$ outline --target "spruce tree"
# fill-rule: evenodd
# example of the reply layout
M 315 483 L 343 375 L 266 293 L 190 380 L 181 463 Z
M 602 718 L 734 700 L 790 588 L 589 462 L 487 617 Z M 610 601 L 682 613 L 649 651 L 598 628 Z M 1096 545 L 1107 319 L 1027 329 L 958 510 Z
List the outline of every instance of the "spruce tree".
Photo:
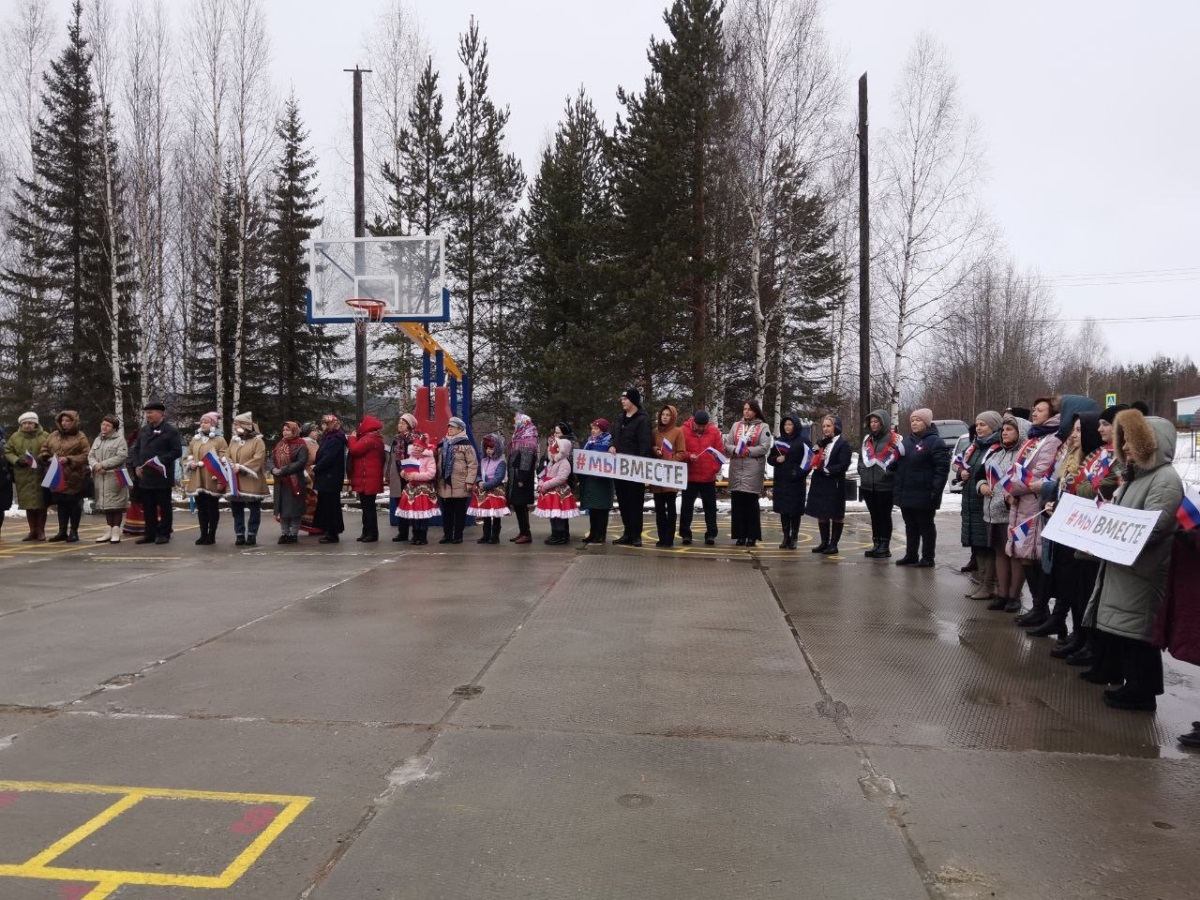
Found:
M 522 329 L 514 329 L 512 350 L 517 362 L 516 383 L 526 411 L 542 421 L 567 421 L 579 427 L 613 405 L 628 376 L 611 362 L 617 349 L 611 318 L 613 299 L 610 242 L 613 215 L 610 166 L 606 153 L 606 135 L 590 100 L 582 91 L 568 104 L 551 146 L 544 150 L 524 216 L 522 245 L 525 259 L 522 288 L 527 305 Z
M 326 334 L 323 327 L 306 322 L 306 293 L 308 270 L 304 244 L 322 221 L 317 214 L 316 161 L 307 146 L 308 134 L 303 125 L 294 95 L 287 103 L 275 130 L 282 147 L 273 174 L 274 183 L 269 199 L 265 259 L 267 278 L 262 307 L 269 312 L 264 323 L 262 349 L 256 358 L 265 378 L 264 388 L 273 395 L 261 412 L 274 427 L 281 420 L 317 417 L 323 406 L 327 408 L 340 387 L 332 372 L 339 361 L 337 357 L 338 336 Z

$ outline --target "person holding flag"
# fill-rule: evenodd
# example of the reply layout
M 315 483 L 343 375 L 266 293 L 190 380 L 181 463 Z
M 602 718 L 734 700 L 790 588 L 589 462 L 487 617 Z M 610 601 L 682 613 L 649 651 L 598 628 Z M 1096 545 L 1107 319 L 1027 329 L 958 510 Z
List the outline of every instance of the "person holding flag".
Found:
M 773 465 L 772 510 L 780 515 L 783 535 L 779 548 L 796 550 L 797 546 L 798 530 L 805 507 L 808 471 L 805 465 L 806 459 L 810 460 L 809 436 L 796 413 L 788 413 L 782 418 L 778 436 L 775 440 L 769 458 Z
M 901 511 L 906 533 L 906 553 L 895 565 L 927 568 L 935 566 L 937 537 L 935 515 L 941 504 L 950 469 L 950 452 L 933 421 L 933 411 L 928 408 L 918 408 L 910 414 L 910 433 L 903 441 L 903 452 L 897 467 L 895 486 L 895 500 Z
M 766 458 L 773 443 L 773 436 L 763 419 L 761 407 L 756 399 L 748 399 L 742 405 L 742 416 L 725 437 L 725 453 L 730 456 L 728 481 L 731 498 L 731 530 L 736 546 L 754 547 L 762 537 L 759 500 L 764 486 Z
M 107 526 L 95 542 L 100 543 L 118 543 L 121 539 L 123 517 L 129 502 L 130 487 L 132 482 L 126 467 L 129 449 L 121 428 L 120 420 L 114 415 L 108 414 L 101 421 L 99 434 L 92 444 L 88 459 L 93 478 L 95 507 L 104 513 Z
M 130 454 L 137 486 L 137 494 L 143 504 L 145 519 L 145 530 L 143 536 L 137 540 L 138 544 L 165 544 L 169 542 L 173 527 L 172 489 L 175 482 L 175 465 L 182 455 L 182 439 L 175 427 L 165 421 L 165 405 L 154 400 L 143 407 L 145 419 Z
M 1013 467 L 1019 450 L 1026 440 L 1030 423 L 1023 418 L 1006 415 L 1002 420 L 999 443 L 988 451 L 983 460 L 984 477 L 976 484 L 976 491 L 984 499 L 983 518 L 988 527 L 990 545 L 995 565 L 996 588 L 995 597 L 986 609 L 994 611 L 1018 612 L 1021 607 L 1021 596 L 1025 581 L 1024 568 L 1019 560 L 1008 556 L 1007 549 L 1010 542 L 1008 505 L 1010 498 L 1003 485 L 1004 480 Z
M 48 541 L 74 543 L 79 541 L 78 531 L 82 514 L 82 503 L 88 480 L 88 458 L 90 443 L 79 427 L 79 414 L 72 410 L 62 410 L 56 418 L 56 429 L 48 435 L 40 453 L 40 460 L 44 471 L 53 459 L 61 469 L 61 481 L 51 488 L 53 501 L 58 513 L 59 531 Z
M 49 434 L 41 427 L 37 412 L 27 411 L 18 418 L 18 430 L 8 438 L 4 448 L 4 458 L 12 469 L 14 490 L 18 506 L 26 515 L 28 534 L 22 541 L 29 542 L 44 541 L 47 512 L 43 490 L 40 483 L 44 473 L 40 469 L 40 452 Z
M 271 473 L 274 479 L 274 509 L 280 523 L 281 533 L 278 544 L 297 544 L 301 523 L 307 507 L 306 474 L 308 463 L 308 445 L 297 422 L 288 420 L 281 428 L 281 439 L 272 450 Z
M 893 532 L 892 512 L 894 503 L 894 484 L 896 464 L 902 448 L 901 438 L 893 428 L 888 410 L 878 409 L 870 412 L 866 424 L 866 430 L 858 462 L 859 487 L 869 512 L 872 535 L 872 548 L 863 554 L 868 558 L 884 559 L 891 557 L 890 544 Z
M 807 465 L 812 474 L 805 513 L 817 519 L 821 542 L 810 552 L 831 556 L 839 553 L 839 542 L 844 528 L 845 508 L 845 475 L 849 468 L 852 454 L 848 442 L 842 438 L 842 419 L 833 415 L 827 415 L 822 419 L 821 428 L 822 436 L 815 443 L 815 451 Z
M 975 437 L 955 466 L 957 480 L 962 481 L 962 497 L 960 537 L 962 546 L 970 549 L 973 557 L 977 561 L 978 581 L 974 588 L 965 594 L 968 599 L 989 600 L 993 598 L 996 586 L 995 557 L 991 547 L 991 538 L 989 525 L 984 516 L 986 501 L 978 489 L 980 483 L 986 480 L 989 453 L 1000 445 L 1002 420 L 1001 414 L 993 410 L 984 410 L 975 417 Z
M 676 406 L 664 405 L 659 411 L 652 439 L 651 453 L 655 458 L 685 462 L 688 456 L 683 431 L 677 424 L 678 414 Z M 650 489 L 654 504 L 658 538 L 656 547 L 673 547 L 677 520 L 676 499 L 679 491 L 651 484 Z
M 228 446 L 221 432 L 218 412 L 206 412 L 201 418 L 198 429 L 190 443 L 184 465 L 188 478 L 186 489 L 188 494 L 194 501 L 200 528 L 200 537 L 194 542 L 198 545 L 211 545 L 215 543 L 215 536 L 220 516 L 220 499 L 228 490 L 228 475 L 222 462 L 228 453 Z
M 697 496 L 701 501 L 705 522 L 704 544 L 708 546 L 714 545 L 718 534 L 716 492 L 716 482 L 722 467 L 730 460 L 723 454 L 724 442 L 719 429 L 711 423 L 708 410 L 698 408 L 692 416 L 681 428 L 686 453 L 687 473 L 687 484 L 682 494 L 679 518 L 679 534 L 684 547 L 692 544 L 691 527 Z
M 255 423 L 251 411 L 234 416 L 233 427 L 234 433 L 229 442 L 226 459 L 228 495 L 233 516 L 235 533 L 235 545 L 255 546 L 261 519 L 261 503 L 268 495 L 265 471 L 267 452 L 265 442 Z

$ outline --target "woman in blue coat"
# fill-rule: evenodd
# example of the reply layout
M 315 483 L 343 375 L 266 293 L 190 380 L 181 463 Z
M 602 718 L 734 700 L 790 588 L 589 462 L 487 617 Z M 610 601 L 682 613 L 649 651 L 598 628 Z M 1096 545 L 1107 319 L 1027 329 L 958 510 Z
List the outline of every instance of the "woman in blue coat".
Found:
M 795 415 L 790 413 L 781 420 L 779 434 L 769 455 L 773 468 L 773 483 L 772 492 L 773 510 L 780 515 L 783 534 L 780 549 L 795 549 L 800 521 L 805 506 L 807 482 L 807 472 L 803 464 L 809 448 L 809 436 Z
M 849 444 L 842 438 L 842 419 L 828 414 L 821 422 L 821 438 L 816 442 L 811 467 L 812 476 L 807 499 L 806 514 L 818 519 L 821 542 L 811 552 L 833 556 L 839 552 L 838 545 L 843 532 L 845 513 L 845 476 L 850 466 L 852 454 Z
M 910 432 L 902 444 L 902 455 L 897 466 L 894 488 L 895 504 L 900 507 L 906 530 L 906 553 L 896 564 L 900 566 L 933 567 L 935 563 L 936 537 L 935 513 L 940 507 L 950 468 L 950 452 L 933 422 L 933 412 L 927 408 L 913 410 L 910 416 Z

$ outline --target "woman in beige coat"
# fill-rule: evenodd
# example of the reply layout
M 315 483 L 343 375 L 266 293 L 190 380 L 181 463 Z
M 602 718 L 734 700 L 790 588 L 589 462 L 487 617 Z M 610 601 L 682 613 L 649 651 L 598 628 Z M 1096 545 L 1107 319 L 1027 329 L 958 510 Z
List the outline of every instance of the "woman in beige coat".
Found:
M 53 500 L 58 512 L 59 530 L 49 541 L 75 543 L 79 541 L 78 530 L 82 513 L 82 503 L 88 480 L 88 459 L 90 444 L 79 428 L 79 414 L 72 410 L 63 410 L 56 418 L 56 430 L 49 434 L 41 451 L 41 460 L 44 466 L 49 464 L 52 458 L 56 458 L 64 475 L 64 480 L 61 486 L 52 493 Z
M 199 429 L 190 442 L 184 464 L 187 481 L 186 492 L 194 500 L 201 533 L 195 544 L 200 545 L 210 545 L 215 543 L 215 535 L 219 521 L 219 499 L 226 493 L 228 486 L 223 475 L 216 474 L 205 459 L 225 459 L 229 448 L 219 428 L 219 415 L 216 411 L 206 413 L 201 417 Z
M 120 419 L 111 414 L 103 417 L 100 426 L 100 433 L 92 444 L 88 459 L 93 479 L 95 508 L 105 514 L 106 527 L 95 543 L 120 543 L 124 513 L 129 504 L 129 480 L 122 481 L 131 478 L 126 467 L 128 452 L 128 445 L 121 431 Z
M 268 495 L 265 470 L 266 454 L 265 443 L 253 420 L 252 413 L 246 412 L 233 417 L 234 433 L 229 442 L 227 453 L 227 461 L 237 485 L 230 485 L 229 498 L 234 521 L 235 535 L 235 546 L 255 546 L 261 519 L 261 503 Z

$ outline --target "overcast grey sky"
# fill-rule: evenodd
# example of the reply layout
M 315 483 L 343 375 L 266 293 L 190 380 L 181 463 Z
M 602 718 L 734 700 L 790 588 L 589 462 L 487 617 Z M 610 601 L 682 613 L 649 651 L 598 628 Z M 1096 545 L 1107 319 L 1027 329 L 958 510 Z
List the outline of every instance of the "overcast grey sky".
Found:
M 988 4 L 948 0 L 825 0 L 826 28 L 844 67 L 848 116 L 859 74 L 869 72 L 874 127 L 886 125 L 890 95 L 915 35 L 927 31 L 949 49 L 966 109 L 979 120 L 988 155 L 988 203 L 1018 263 L 1051 278 L 1061 317 L 1072 321 L 1091 315 L 1105 322 L 1104 333 L 1118 359 L 1145 359 L 1157 352 L 1200 357 L 1200 318 L 1138 322 L 1145 317 L 1199 315 L 1200 259 L 1196 207 L 1200 197 L 1195 90 L 1200 81 L 1200 1 L 1158 0 L 1137 4 L 1107 0 L 1022 0 Z M 412 0 L 443 76 L 448 116 L 452 116 L 457 38 L 474 12 L 489 46 L 493 97 L 511 108 L 509 143 L 532 177 L 543 145 L 556 126 L 566 97 L 583 84 L 609 123 L 615 114 L 617 85 L 639 90 L 645 74 L 648 37 L 666 32 L 660 17 L 667 0 Z M 383 4 L 374 0 L 266 0 L 274 74 L 281 94 L 294 87 L 321 157 L 325 190 L 341 188 L 331 169 L 339 155 L 348 158 L 350 79 L 342 69 L 364 61 L 363 38 Z

